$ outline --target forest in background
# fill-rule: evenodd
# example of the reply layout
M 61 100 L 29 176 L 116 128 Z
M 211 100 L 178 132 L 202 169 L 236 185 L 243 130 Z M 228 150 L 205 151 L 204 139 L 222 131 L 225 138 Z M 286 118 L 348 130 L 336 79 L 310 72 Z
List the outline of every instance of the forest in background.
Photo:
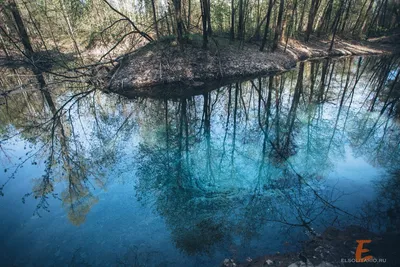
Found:
M 90 51 L 89 55 L 97 57 L 95 61 L 104 61 L 123 53 L 129 52 L 146 44 L 158 40 L 175 38 L 181 49 L 195 38 L 201 39 L 203 48 L 207 48 L 210 38 L 217 36 L 240 41 L 258 43 L 262 52 L 267 48 L 275 50 L 280 42 L 284 42 L 291 38 L 307 42 L 313 35 L 317 38 L 329 38 L 332 47 L 336 36 L 349 39 L 362 39 L 392 34 L 398 31 L 400 20 L 400 1 L 396 0 L 238 0 L 225 1 L 221 0 L 142 0 L 40 0 L 36 1 L 16 0 L 0 0 L 0 29 L 1 35 L 0 44 L 3 55 L 8 58 L 16 54 L 31 58 L 40 51 L 54 51 L 73 54 L 80 58 L 80 63 L 85 62 L 86 52 Z

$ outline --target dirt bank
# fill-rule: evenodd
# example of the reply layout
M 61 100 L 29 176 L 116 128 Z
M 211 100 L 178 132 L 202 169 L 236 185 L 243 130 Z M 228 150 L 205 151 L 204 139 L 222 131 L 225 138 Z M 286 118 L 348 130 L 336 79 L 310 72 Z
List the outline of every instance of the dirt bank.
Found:
M 246 262 L 242 263 L 227 259 L 220 265 L 224 267 L 273 267 L 278 266 L 301 267 L 318 267 L 351 266 L 361 266 L 365 267 L 376 266 L 400 266 L 400 260 L 398 257 L 396 248 L 400 248 L 398 242 L 400 239 L 400 233 L 388 233 L 381 235 L 376 234 L 358 226 L 351 226 L 343 230 L 341 230 L 331 227 L 321 234 L 304 243 L 301 252 L 270 255 L 267 255 L 253 259 L 248 258 Z M 380 259 L 386 261 L 379 263 L 356 263 L 351 261 L 355 259 L 358 244 L 356 240 L 371 240 L 371 242 L 363 245 L 363 249 L 369 249 L 360 255 L 363 257 L 371 255 L 378 261 Z
M 276 52 L 260 52 L 258 44 L 241 44 L 237 42 L 232 43 L 227 38 L 211 38 L 208 51 L 201 49 L 201 39 L 195 36 L 189 39 L 184 51 L 180 51 L 179 47 L 173 39 L 165 39 L 159 42 L 148 45 L 127 56 L 121 58 L 118 65 L 110 75 L 109 90 L 130 96 L 143 95 L 194 94 L 205 90 L 222 84 L 247 77 L 286 71 L 296 66 L 296 62 L 312 58 L 357 55 L 376 55 L 390 53 L 389 45 L 384 46 L 371 42 L 351 42 L 338 39 L 332 51 L 328 52 L 329 40 L 312 40 L 306 44 L 291 39 L 286 48 L 282 44 Z

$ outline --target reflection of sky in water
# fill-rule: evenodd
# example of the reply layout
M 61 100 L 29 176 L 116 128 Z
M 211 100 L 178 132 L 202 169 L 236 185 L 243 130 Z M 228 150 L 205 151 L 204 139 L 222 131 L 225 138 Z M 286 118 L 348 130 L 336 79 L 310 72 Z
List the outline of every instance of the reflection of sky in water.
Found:
M 355 214 L 366 201 L 373 200 L 376 195 L 374 186 L 398 158 L 399 150 L 395 145 L 398 135 L 397 125 L 385 116 L 367 112 L 368 73 L 355 86 L 354 96 L 350 92 L 355 80 L 351 80 L 342 108 L 340 104 L 347 73 L 342 70 L 349 61 L 338 61 L 324 104 L 308 103 L 310 84 L 310 63 L 305 64 L 303 90 L 304 94 L 294 103 L 298 73 L 294 71 L 282 76 L 285 82 L 281 100 L 276 92 L 282 81 L 280 76 L 272 78 L 274 91 L 270 96 L 270 115 L 268 132 L 265 136 L 269 78 L 262 79 L 261 100 L 257 90 L 258 80 L 242 83 L 240 91 L 235 85 L 209 93 L 209 101 L 200 95 L 190 100 L 169 101 L 167 110 L 163 100 L 141 99 L 129 101 L 98 93 L 92 99 L 82 101 L 79 116 L 75 106 L 71 116 L 63 118 L 62 124 L 69 140 L 66 147 L 72 163 L 65 165 L 65 159 L 54 164 L 53 181 L 54 191 L 62 201 L 48 194 L 48 211 L 39 209 L 40 217 L 32 215 L 39 200 L 27 195 L 24 205 L 21 199 L 38 185 L 46 167 L 45 161 L 50 150 L 48 146 L 42 147 L 47 132 L 43 132 L 36 146 L 16 137 L 2 144 L 1 165 L 8 171 L 1 174 L 0 183 L 7 181 L 17 164 L 37 151 L 36 155 L 25 163 L 3 189 L 4 197 L 0 197 L 1 237 L 3 250 L 0 259 L 4 262 L 30 266 L 45 266 L 65 264 L 113 265 L 119 263 L 168 266 L 216 265 L 226 258 L 244 259 L 250 257 L 296 249 L 299 241 L 307 238 L 307 229 L 303 227 L 291 227 L 287 224 L 301 224 L 296 208 L 302 209 L 305 221 L 313 219 L 309 226 L 321 232 L 338 215 L 342 226 L 359 221 L 328 209 L 317 217 L 321 204 L 314 195 L 313 191 L 329 200 L 341 196 L 333 205 Z M 75 166 L 76 162 L 83 162 L 89 178 L 86 182 L 68 175 L 68 166 Z M 76 211 L 68 200 L 71 184 L 85 193 L 73 201 Z M 323 63 L 321 61 L 315 82 L 314 95 L 318 93 Z M 351 72 L 354 77 L 357 59 L 353 61 Z M 63 151 L 63 146 L 57 145 L 57 151 Z

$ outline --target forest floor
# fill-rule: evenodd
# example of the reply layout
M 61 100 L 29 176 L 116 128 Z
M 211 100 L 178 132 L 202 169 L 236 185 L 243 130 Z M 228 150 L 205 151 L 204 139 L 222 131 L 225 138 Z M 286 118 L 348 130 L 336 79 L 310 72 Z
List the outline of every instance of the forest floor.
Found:
M 145 46 L 128 55 L 121 57 L 118 66 L 109 74 L 109 90 L 130 96 L 144 95 L 157 96 L 195 94 L 200 91 L 209 90 L 237 80 L 253 76 L 283 72 L 295 67 L 297 62 L 309 59 L 357 55 L 379 55 L 392 53 L 396 48 L 396 43 L 399 38 L 389 37 L 360 42 L 337 39 L 331 52 L 329 51 L 330 41 L 313 38 L 306 44 L 296 40 L 289 40 L 286 48 L 283 44 L 274 52 L 259 52 L 259 44 L 232 42 L 228 39 L 215 37 L 209 40 L 209 46 L 207 50 L 201 48 L 201 38 L 197 36 L 190 37 L 182 52 L 174 39 L 165 39 Z
M 220 265 L 224 267 L 267 267 L 283 266 L 294 267 L 324 267 L 347 266 L 354 266 L 359 264 L 350 261 L 355 260 L 355 256 L 358 244 L 356 240 L 371 240 L 371 242 L 363 244 L 363 249 L 369 249 L 361 254 L 362 258 L 371 254 L 378 262 L 380 258 L 387 261 L 384 263 L 362 263 L 361 265 L 365 267 L 374 266 L 400 266 L 400 261 L 394 248 L 398 247 L 399 233 L 388 233 L 381 235 L 376 234 L 357 226 L 349 226 L 348 228 L 341 230 L 331 227 L 326 230 L 320 235 L 304 242 L 301 252 L 267 255 L 253 259 L 248 258 L 245 263 L 235 263 L 232 259 L 227 259 Z M 345 263 L 345 260 L 350 262 Z

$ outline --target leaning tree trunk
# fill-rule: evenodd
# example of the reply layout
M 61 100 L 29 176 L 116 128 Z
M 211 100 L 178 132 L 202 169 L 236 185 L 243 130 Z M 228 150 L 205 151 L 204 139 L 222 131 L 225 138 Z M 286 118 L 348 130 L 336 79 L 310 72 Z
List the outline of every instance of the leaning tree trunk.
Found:
M 34 54 L 34 51 L 31 44 L 26 28 L 22 19 L 21 14 L 15 2 L 15 0 L 8 0 L 8 6 L 11 12 L 17 28 L 22 43 L 24 47 L 24 51 L 26 56 L 29 58 Z

